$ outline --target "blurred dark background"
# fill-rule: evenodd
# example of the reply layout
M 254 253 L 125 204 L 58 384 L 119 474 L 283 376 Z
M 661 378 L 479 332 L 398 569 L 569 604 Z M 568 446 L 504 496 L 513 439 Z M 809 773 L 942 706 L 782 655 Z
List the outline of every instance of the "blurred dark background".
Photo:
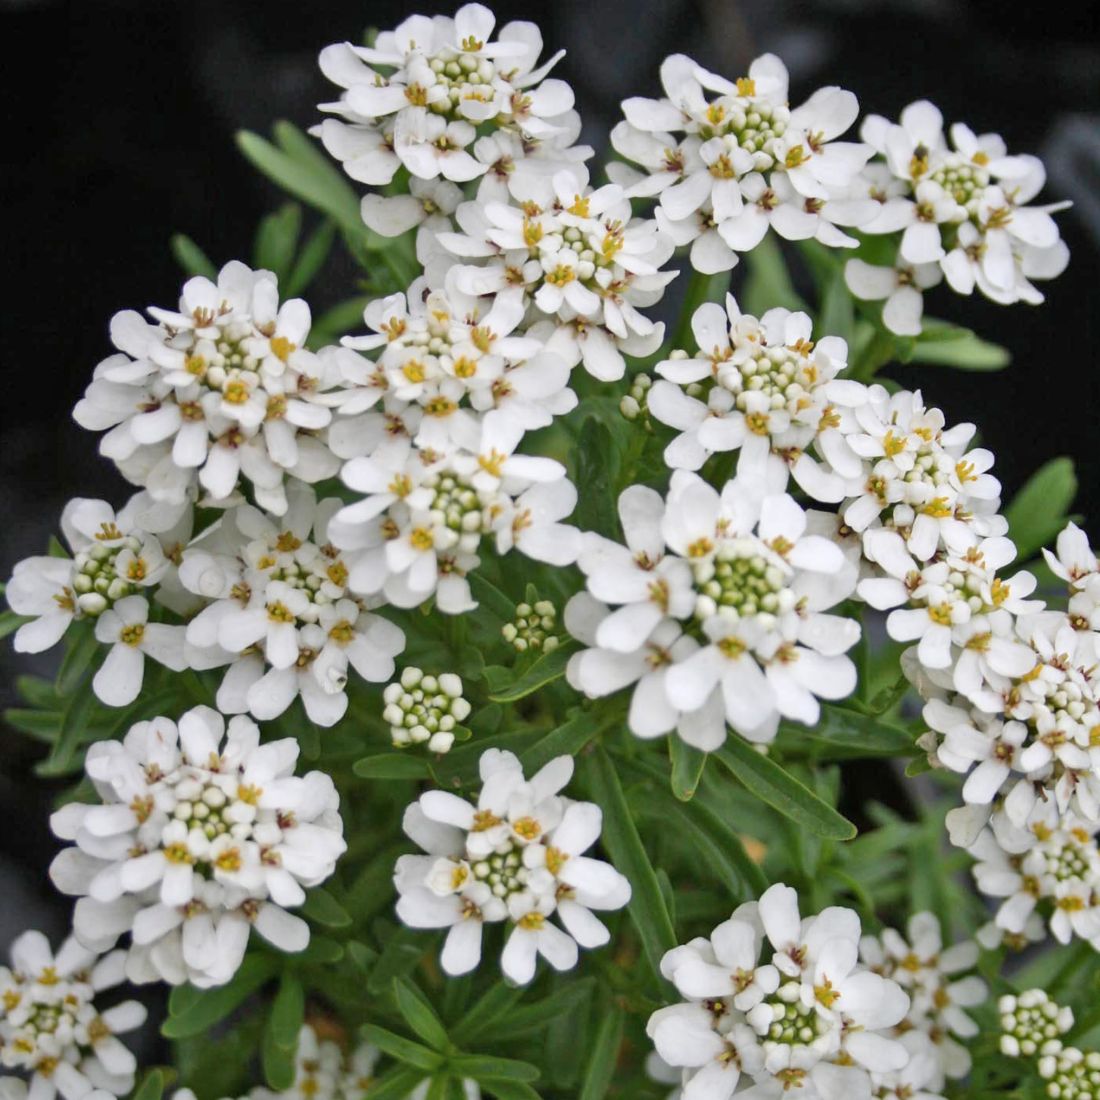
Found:
M 6 276 L 2 309 L 4 390 L 0 482 L 5 523 L 0 528 L 0 576 L 21 557 L 42 551 L 66 499 L 77 494 L 123 501 L 125 487 L 96 451 L 98 438 L 78 429 L 68 416 L 98 360 L 108 354 L 107 321 L 118 308 L 174 304 L 181 277 L 166 245 L 178 230 L 195 238 L 217 263 L 248 255 L 254 225 L 279 198 L 238 156 L 232 136 L 241 127 L 266 131 L 277 117 L 311 125 L 317 103 L 335 95 L 314 66 L 318 50 L 329 42 L 360 38 L 367 26 L 390 27 L 412 11 L 451 11 L 450 4 L 293 0 L 0 0 L 5 130 L 0 152 L 0 231 Z M 1059 217 L 1073 260 L 1040 312 L 1022 305 L 1006 309 L 939 291 L 928 305 L 932 314 L 964 323 L 1013 350 L 1015 363 L 999 375 L 968 375 L 931 367 L 905 377 L 954 420 L 977 420 L 1008 495 L 1045 459 L 1065 453 L 1076 459 L 1081 485 L 1077 507 L 1100 533 L 1100 488 L 1093 473 L 1100 372 L 1096 347 L 1100 242 L 1100 46 L 1094 2 L 1012 6 L 993 0 L 691 0 L 497 2 L 497 16 L 539 21 L 549 50 L 566 47 L 569 54 L 556 72 L 575 87 L 588 142 L 601 149 L 624 96 L 657 93 L 657 66 L 666 54 L 680 50 L 733 77 L 765 49 L 780 53 L 792 72 L 792 103 L 826 82 L 856 91 L 864 110 L 894 116 L 911 100 L 927 96 L 948 118 L 1002 133 L 1013 151 L 1038 153 L 1047 161 L 1049 199 L 1072 198 L 1075 209 Z M 0 729 L 0 802 L 8 827 L 0 831 L 0 952 L 21 929 L 34 925 L 59 933 L 67 924 L 67 904 L 53 896 L 44 872 L 55 848 L 46 823 L 51 792 L 30 775 L 39 748 Z M 13 676 L 31 667 L 0 646 L 0 700 L 11 702 Z M 347 295 L 335 279 L 311 290 L 315 312 Z

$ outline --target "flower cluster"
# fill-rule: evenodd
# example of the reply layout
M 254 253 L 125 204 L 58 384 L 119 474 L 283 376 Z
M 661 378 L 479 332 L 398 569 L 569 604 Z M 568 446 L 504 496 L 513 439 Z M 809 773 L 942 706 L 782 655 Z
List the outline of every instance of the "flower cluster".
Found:
M 1019 995 L 1005 995 L 998 1002 L 1002 1030 L 1000 1049 L 1006 1056 L 1034 1061 L 1036 1073 L 1047 1083 L 1044 1091 L 1047 1096 L 1061 1100 L 1092 1100 L 1100 1095 L 1100 1053 L 1063 1045 L 1062 1038 L 1074 1025 L 1074 1015 L 1070 1008 L 1057 1005 L 1042 989 L 1030 989 Z
M 572 777 L 573 759 L 566 756 L 555 758 L 528 780 L 518 759 L 511 753 L 491 748 L 480 756 L 481 790 L 474 804 L 445 790 L 428 791 L 405 812 L 403 830 L 428 854 L 401 856 L 393 877 L 399 896 L 397 911 L 402 921 L 413 928 L 448 928 L 440 963 L 450 976 L 475 970 L 481 960 L 483 924 L 508 921 L 512 926 L 501 956 L 502 971 L 513 981 L 524 985 L 533 979 L 538 954 L 558 970 L 570 970 L 578 962 L 578 947 L 595 948 L 607 943 L 611 934 L 592 911 L 620 909 L 631 899 L 630 883 L 609 864 L 584 854 L 597 842 L 602 828 L 602 812 L 595 804 L 570 800 L 559 793 Z M 565 930 L 549 920 L 556 914 Z
M 116 314 L 111 323 L 111 340 L 118 352 L 101 362 L 86 393 L 73 412 L 78 424 L 92 431 L 106 431 L 100 449 L 130 482 L 145 487 L 156 501 L 183 509 L 200 485 L 213 501 L 230 500 L 242 474 L 250 483 L 258 503 L 279 515 L 286 509 L 285 476 L 312 483 L 333 475 L 339 466 L 323 438 L 332 416 L 325 394 L 342 384 L 341 360 L 348 354 L 337 347 L 316 355 L 305 348 L 311 321 L 309 306 L 298 298 L 279 305 L 276 276 L 233 261 L 223 267 L 215 282 L 197 275 L 185 284 L 177 310 L 150 308 L 153 324 L 132 310 Z
M 806 512 L 786 493 L 759 497 L 743 478 L 728 482 L 720 494 L 694 473 L 675 471 L 667 498 L 643 486 L 633 486 L 621 494 L 618 508 L 626 545 L 590 534 L 578 561 L 588 584 L 566 607 L 566 629 L 589 647 L 570 658 L 569 682 L 588 696 L 602 696 L 635 684 L 628 718 L 631 730 L 640 737 L 657 737 L 675 728 L 682 739 L 708 752 L 725 740 L 727 723 L 748 740 L 767 743 L 774 738 L 781 717 L 812 724 L 819 719 L 819 699 L 841 699 L 855 687 L 855 667 L 845 654 L 859 638 L 859 623 L 827 612 L 853 592 L 855 578 L 839 545 L 819 533 L 830 518 Z
M 888 1032 L 904 1020 L 911 1000 L 898 983 L 858 964 L 860 921 L 854 911 L 833 907 L 814 917 L 801 920 L 795 890 L 776 883 L 756 902 L 743 904 L 707 938 L 698 938 L 665 954 L 660 969 L 686 1001 L 662 1008 L 651 1016 L 647 1029 L 662 1060 L 682 1070 L 685 1097 L 727 1100 L 744 1077 L 756 1083 L 746 1094 L 770 1099 L 792 1093 L 809 1100 L 870 1095 L 873 1076 L 905 1069 L 910 1052 Z
M 832 247 L 854 247 L 858 242 L 838 227 L 862 225 L 877 213 L 868 197 L 850 197 L 856 177 L 873 152 L 870 146 L 835 140 L 854 124 L 859 110 L 855 95 L 836 87 L 822 88 L 794 110 L 788 103 L 788 74 L 782 62 L 770 53 L 754 60 L 747 75 L 734 81 L 706 70 L 684 55 L 669 56 L 660 67 L 663 99 L 631 98 L 622 103 L 624 118 L 610 135 L 614 149 L 631 165 L 612 164 L 613 178 L 627 188 L 628 197 L 657 199 L 656 220 L 677 246 L 691 245 L 690 265 L 704 274 L 728 270 L 736 264 L 739 254 L 755 248 L 770 229 L 788 240 L 816 239 Z
M 516 605 L 514 618 L 503 626 L 501 632 L 503 637 L 517 652 L 524 653 L 532 651 L 553 652 L 562 641 L 555 632 L 557 628 L 557 609 L 551 600 L 533 598 L 533 602 L 523 601 Z
M 459 8 L 454 17 L 412 15 L 393 30 L 380 33 L 370 46 L 332 45 L 321 52 L 320 63 L 324 76 L 343 89 L 338 101 L 320 108 L 333 115 L 314 131 L 353 179 L 375 187 L 389 184 L 402 166 L 417 181 L 445 180 L 463 183 L 485 176 L 488 193 L 495 193 L 503 181 L 517 186 L 576 156 L 572 143 L 581 129 L 571 88 L 563 81 L 546 77 L 563 54 L 559 53 L 539 65 L 543 39 L 536 24 L 515 21 L 502 27 L 494 41 L 495 16 L 482 4 L 472 3 Z
M 403 669 L 399 681 L 388 684 L 382 695 L 386 705 L 382 717 L 390 726 L 391 737 L 395 748 L 424 743 L 431 752 L 445 753 L 453 746 L 458 725 L 470 715 L 471 705 L 463 696 L 462 678 L 453 673 L 445 673 L 438 676 L 426 675 L 417 667 L 408 667 Z
M 957 1039 L 971 1039 L 978 1034 L 978 1026 L 965 1010 L 983 1004 L 988 996 L 988 987 L 982 979 L 968 972 L 976 966 L 979 950 L 976 942 L 964 941 L 944 949 L 939 921 L 930 911 L 913 914 L 907 925 L 907 937 L 888 927 L 879 937 L 865 936 L 860 943 L 860 957 L 871 970 L 898 983 L 910 996 L 910 1009 L 899 1026 L 913 1059 L 921 1052 L 935 1070 L 920 1086 L 933 1091 L 942 1091 L 945 1079 L 960 1079 L 967 1075 L 971 1066 L 970 1052 Z
M 953 124 L 945 135 L 942 113 L 927 100 L 909 104 L 896 124 L 876 114 L 865 118 L 860 136 L 876 153 L 853 186 L 853 197 L 871 198 L 879 207 L 873 217 L 859 226 L 866 235 L 896 234 L 896 256 L 888 266 L 850 259 L 845 272 L 848 286 L 858 298 L 884 301 L 883 321 L 895 334 L 915 336 L 922 331 L 923 291 L 945 279 L 955 292 L 969 296 L 975 288 L 997 304 L 1040 303 L 1044 298 L 1033 282 L 1057 277 L 1068 263 L 1068 253 L 1051 214 L 1069 204 L 1029 205 L 1045 184 L 1045 169 L 1036 156 L 1009 155 L 999 134 L 977 135 L 963 123 Z
M 149 593 L 171 606 L 174 561 L 192 526 L 188 508 L 169 529 L 162 529 L 156 518 L 156 509 L 146 493 L 138 493 L 117 514 L 105 501 L 75 498 L 65 506 L 60 525 L 73 557 L 35 556 L 17 563 L 5 593 L 11 609 L 32 619 L 20 627 L 14 639 L 16 651 L 37 653 L 56 645 L 74 622 L 93 621 L 97 640 L 112 647 L 92 683 L 99 699 L 111 706 L 126 706 L 138 696 L 143 682 L 145 655 L 176 672 L 186 668 L 182 627 L 149 621 Z M 151 518 L 160 535 L 142 528 Z
M 71 803 L 54 813 L 51 823 L 56 836 L 75 843 L 57 855 L 50 875 L 61 892 L 79 897 L 74 916 L 74 934 L 91 949 L 107 950 L 126 932 L 131 938 L 125 973 L 131 981 L 160 980 L 206 987 L 227 983 L 239 967 L 252 929 L 284 951 L 302 951 L 310 941 L 307 923 L 286 911 L 305 901 L 305 889 L 328 879 L 345 848 L 335 786 L 321 771 L 294 777 L 299 745 L 293 737 L 260 745 L 259 727 L 242 715 L 228 722 L 215 710 L 197 706 L 175 722 L 162 717 L 134 724 L 123 741 L 100 741 L 89 748 L 84 767 L 101 800 L 97 804 Z
M 58 1092 L 66 1100 L 82 1100 L 96 1089 L 101 1095 L 126 1096 L 134 1086 L 136 1057 L 116 1036 L 139 1027 L 145 1021 L 145 1008 L 135 1001 L 125 1001 L 101 1012 L 95 1005 L 96 995 L 123 983 L 125 956 L 120 950 L 101 957 L 70 936 L 55 955 L 43 933 L 28 930 L 15 940 L 11 949 L 11 967 L 0 966 L 0 1093 L 9 1100 L 52 1100 Z
M 350 667 L 367 682 L 386 682 L 394 671 L 394 657 L 404 649 L 404 633 L 389 621 L 366 610 L 370 604 L 353 590 L 350 565 L 329 540 L 329 521 L 342 504 L 336 497 L 318 502 L 311 487 L 295 482 L 288 486 L 288 509 L 282 517 L 266 515 L 248 503 L 229 510 L 183 551 L 179 571 L 180 585 L 206 603 L 186 627 L 188 664 L 198 669 L 229 665 L 217 695 L 217 706 L 226 714 L 250 713 L 259 720 L 276 718 L 300 695 L 310 721 L 329 727 L 343 717 L 348 704 L 345 688 Z

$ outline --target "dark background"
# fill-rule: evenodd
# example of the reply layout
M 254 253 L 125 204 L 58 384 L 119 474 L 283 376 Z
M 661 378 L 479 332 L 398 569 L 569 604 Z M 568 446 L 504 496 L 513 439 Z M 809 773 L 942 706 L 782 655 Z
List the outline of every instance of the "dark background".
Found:
M 238 155 L 232 137 L 241 126 L 264 131 L 280 116 L 306 127 L 316 120 L 315 104 L 336 96 L 314 65 L 320 47 L 345 38 L 358 40 L 367 26 L 390 27 L 411 11 L 451 11 L 444 3 L 364 3 L 347 0 L 0 0 L 5 135 L 0 147 L 0 228 L 5 285 L 2 306 L 2 409 L 0 576 L 21 557 L 42 551 L 65 500 L 76 494 L 123 501 L 127 490 L 96 450 L 98 438 L 77 428 L 68 416 L 99 359 L 108 354 L 107 321 L 117 309 L 174 304 L 182 278 L 166 247 L 172 231 L 195 237 L 217 263 L 248 256 L 253 227 L 278 198 Z M 894 116 L 913 98 L 931 97 L 948 118 L 1002 133 L 1013 151 L 1040 153 L 1048 163 L 1050 199 L 1072 198 L 1077 206 L 1059 219 L 1073 259 L 1040 312 L 1023 305 L 1007 309 L 939 291 L 929 312 L 970 325 L 1014 352 L 1014 365 L 997 375 L 968 375 L 930 367 L 905 377 L 954 420 L 977 420 L 1009 495 L 1034 468 L 1059 453 L 1075 458 L 1081 479 L 1078 509 L 1100 521 L 1100 489 L 1093 474 L 1100 367 L 1096 346 L 1100 241 L 1100 51 L 1092 3 L 1024 5 L 982 0 L 845 0 L 815 3 L 714 0 L 557 0 L 494 5 L 499 17 L 539 21 L 549 50 L 564 46 L 570 52 L 556 73 L 573 84 L 586 125 L 583 139 L 601 149 L 623 96 L 658 93 L 657 68 L 664 55 L 681 50 L 730 77 L 743 73 L 756 53 L 775 50 L 791 68 L 794 104 L 820 84 L 837 83 L 856 91 L 864 110 Z M 43 872 L 56 846 L 47 825 L 49 790 L 29 775 L 38 748 L 0 729 L 0 897 L 0 951 L 21 929 L 36 924 L 59 934 L 67 925 L 67 903 L 53 895 Z M 32 666 L 0 646 L 0 698 L 10 702 L 14 675 Z M 346 295 L 334 279 L 311 290 L 315 312 Z

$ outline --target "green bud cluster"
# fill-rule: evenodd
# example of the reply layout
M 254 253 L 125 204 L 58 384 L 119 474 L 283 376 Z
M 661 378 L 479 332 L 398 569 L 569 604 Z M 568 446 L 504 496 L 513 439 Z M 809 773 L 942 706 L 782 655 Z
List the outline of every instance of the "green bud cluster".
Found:
M 547 600 L 537 600 L 533 602 L 522 602 L 516 605 L 514 619 L 503 626 L 501 632 L 506 641 L 521 653 L 530 650 L 540 650 L 546 653 L 552 652 L 559 646 L 561 639 L 554 633 L 557 623 L 557 613 L 553 603 Z

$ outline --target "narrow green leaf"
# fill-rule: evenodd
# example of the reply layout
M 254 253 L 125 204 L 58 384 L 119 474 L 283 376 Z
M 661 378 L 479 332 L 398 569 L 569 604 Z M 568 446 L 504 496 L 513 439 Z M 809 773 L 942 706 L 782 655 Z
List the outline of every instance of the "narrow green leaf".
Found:
M 575 461 L 575 484 L 584 487 L 571 521 L 584 531 L 592 531 L 611 537 L 615 532 L 617 512 L 613 489 L 614 477 L 613 462 L 616 452 L 612 435 L 606 423 L 590 415 L 582 424 L 573 457 Z
M 265 983 L 278 970 L 279 962 L 275 957 L 267 955 L 251 955 L 246 957 L 233 979 L 226 985 L 202 991 L 200 995 L 191 1000 L 180 1014 L 171 1016 L 161 1025 L 161 1034 L 170 1039 L 179 1039 L 200 1034 L 227 1016 Z
M 203 276 L 216 282 L 217 276 L 217 268 L 202 249 L 188 236 L 178 232 L 170 238 L 169 247 L 174 259 L 187 276 Z
M 377 1025 L 369 1024 L 362 1027 L 362 1034 L 365 1040 L 377 1046 L 380 1050 L 406 1065 L 431 1072 L 443 1066 L 444 1059 L 442 1055 L 424 1046 Z
M 181 1015 L 201 999 L 204 991 L 188 983 L 173 987 L 169 996 L 168 1005 L 169 1014 L 173 1016 Z
M 50 743 L 56 741 L 63 722 L 63 713 L 59 711 L 51 711 L 22 708 L 11 708 L 4 711 L 4 722 L 13 728 L 38 740 Z
M 285 1049 L 294 1049 L 297 1045 L 299 1033 L 303 1023 L 305 1007 L 305 997 L 302 983 L 293 973 L 284 972 L 281 978 L 278 992 L 272 1004 L 269 1026 L 273 1042 L 278 1046 Z
M 539 1069 L 531 1063 L 507 1058 L 485 1055 L 459 1055 L 451 1060 L 451 1065 L 456 1073 L 479 1080 L 485 1079 L 508 1080 L 530 1082 L 537 1080 L 540 1075 Z
M 861 713 L 844 707 L 822 704 L 820 719 L 812 728 L 800 725 L 791 727 L 798 737 L 824 742 L 831 745 L 859 750 L 867 755 L 910 756 L 915 750 L 914 739 L 907 731 L 874 715 Z
M 472 592 L 480 604 L 486 605 L 493 614 L 503 622 L 511 621 L 515 614 L 515 603 L 503 592 L 478 571 L 474 571 L 469 577 Z
M 349 927 L 352 923 L 352 917 L 342 905 L 328 891 L 321 887 L 315 887 L 307 892 L 306 899 L 300 910 L 301 914 L 316 923 L 333 928 Z
M 166 1085 L 165 1074 L 161 1069 L 151 1069 L 145 1074 L 141 1083 L 134 1091 L 132 1100 L 161 1100 Z
M 687 744 L 674 732 L 669 735 L 668 744 L 671 766 L 671 787 L 676 797 L 682 801 L 690 801 L 695 795 L 707 761 L 707 754 Z
M 856 827 L 770 758 L 759 753 L 748 742 L 733 734 L 714 755 L 721 761 L 746 789 L 782 814 L 816 835 L 828 839 L 847 840 L 857 835 Z
M 311 328 L 308 346 L 314 350 L 335 342 L 342 336 L 354 330 L 364 328 L 363 311 L 369 299 L 365 297 L 355 297 L 344 301 L 332 307 L 315 320 Z
M 509 1079 L 483 1078 L 480 1082 L 483 1088 L 499 1100 L 541 1100 L 540 1095 L 526 1083 Z
M 290 1047 L 281 1046 L 276 1042 L 273 1029 L 270 1025 L 265 1029 L 261 1042 L 261 1065 L 265 1080 L 271 1089 L 280 1092 L 289 1089 L 295 1080 L 297 1035 Z
M 431 777 L 431 768 L 427 760 L 408 751 L 400 751 L 379 754 L 359 759 L 352 767 L 353 772 L 362 778 L 381 779 L 418 779 Z
M 301 250 L 286 280 L 281 286 L 281 293 L 287 297 L 298 296 L 310 286 L 324 264 L 330 253 L 335 239 L 336 227 L 333 221 L 325 219 L 311 235 Z
M 368 981 L 368 991 L 374 995 L 382 995 L 390 989 L 393 979 L 410 973 L 424 956 L 426 949 L 422 934 L 408 929 L 400 929 L 387 940 Z
M 571 980 L 542 1000 L 517 1007 L 503 1015 L 494 1018 L 492 1030 L 494 1038 L 512 1040 L 531 1035 L 543 1030 L 555 1019 L 572 1016 L 579 1013 L 580 1009 L 591 996 L 595 988 L 595 981 L 590 978 Z M 482 1034 L 487 1028 L 487 1024 L 480 1027 L 477 1034 Z M 466 1037 L 461 1041 L 468 1042 L 470 1037 Z
M 660 961 L 664 954 L 677 945 L 676 935 L 664 902 L 656 875 L 640 838 L 613 763 L 604 749 L 598 748 L 591 758 L 590 780 L 596 802 L 604 812 L 603 842 L 615 866 L 631 882 L 633 894 L 627 910 L 641 937 L 646 955 L 655 974 L 660 976 Z
M 508 1018 L 505 1023 L 510 1023 L 514 1018 L 510 1011 L 523 995 L 523 989 L 498 982 L 475 1004 L 471 1010 L 465 1013 L 453 1030 L 453 1037 L 456 1043 L 466 1045 L 480 1037 L 508 1013 Z
M 53 683 L 44 677 L 29 675 L 21 675 L 16 678 L 16 689 L 19 696 L 32 707 L 42 710 L 57 709 L 60 701 Z
M 827 336 L 837 336 L 849 343 L 852 339 L 855 323 L 853 298 L 847 287 L 843 272 L 843 266 L 835 268 L 825 284 L 815 331 L 815 340 Z
M 617 1062 L 622 1037 L 624 1020 L 622 1010 L 615 1006 L 602 1015 L 584 1072 L 583 1084 L 577 1100 L 603 1100 L 610 1086 Z
M 280 284 L 284 282 L 297 247 L 301 227 L 302 213 L 300 205 L 296 203 L 286 203 L 278 210 L 268 215 L 261 220 L 255 239 L 253 255 L 255 268 L 271 270 L 278 277 Z
M 490 699 L 495 702 L 506 703 L 514 702 L 527 696 L 563 676 L 569 659 L 578 648 L 578 643 L 571 639 L 549 653 L 543 655 L 520 677 L 513 680 L 511 671 L 507 671 L 508 683 L 499 673 L 496 666 L 486 667 L 485 678 L 490 688 Z
M 259 170 L 289 193 L 332 217 L 349 232 L 359 234 L 363 232 L 359 211 L 360 203 L 354 192 L 342 176 L 329 165 L 320 168 L 316 162 L 306 163 L 289 155 L 258 135 L 247 131 L 242 131 L 237 134 L 237 144 L 247 159 Z
M 25 623 L 31 621 L 31 617 L 27 616 L 21 616 L 10 610 L 0 612 L 0 639 L 5 638 L 14 633 Z
M 909 356 L 910 362 L 950 367 L 970 371 L 996 371 L 1005 368 L 1011 361 L 1011 354 L 1006 348 L 981 339 L 969 330 L 962 328 L 950 334 L 937 333 L 931 340 L 923 333 L 915 342 Z
M 547 734 L 520 755 L 526 774 L 530 775 L 558 756 L 564 755 L 575 756 L 599 733 L 602 727 L 595 715 L 588 711 L 579 711 L 561 726 Z
M 806 305 L 794 289 L 782 251 L 773 234 L 768 234 L 745 258 L 749 273 L 739 298 L 740 305 L 747 312 L 759 317 L 769 309 L 780 306 L 793 310 L 806 310 Z
M 94 701 L 94 697 L 90 682 L 90 667 L 85 672 L 85 679 L 72 688 L 69 701 L 64 711 L 61 728 L 50 755 L 37 770 L 39 774 L 48 776 L 65 774 L 69 770 L 83 735 L 88 716 Z
M 1065 525 L 1068 510 L 1077 492 L 1077 479 L 1072 458 L 1061 457 L 1050 461 L 1033 474 L 1013 498 L 1004 512 L 1009 523 L 1009 536 L 1017 546 L 1018 561 L 1027 561 L 1054 538 Z
M 402 1066 L 392 1068 L 370 1085 L 370 1100 L 406 1100 L 423 1080 L 426 1075 L 421 1071 Z
M 55 682 L 57 694 L 64 699 L 69 697 L 86 675 L 93 661 L 102 648 L 95 636 L 93 624 L 86 622 L 72 625 L 65 640 L 66 645 L 65 652 Z
M 741 836 L 710 809 L 696 799 L 685 809 L 688 822 L 711 842 L 732 864 L 754 897 L 758 897 L 767 890 L 769 883 L 761 867 L 748 854 Z
M 407 978 L 397 978 L 392 984 L 399 1011 L 411 1030 L 433 1049 L 441 1051 L 446 1050 L 449 1046 L 447 1031 L 439 1017 L 422 993 Z

